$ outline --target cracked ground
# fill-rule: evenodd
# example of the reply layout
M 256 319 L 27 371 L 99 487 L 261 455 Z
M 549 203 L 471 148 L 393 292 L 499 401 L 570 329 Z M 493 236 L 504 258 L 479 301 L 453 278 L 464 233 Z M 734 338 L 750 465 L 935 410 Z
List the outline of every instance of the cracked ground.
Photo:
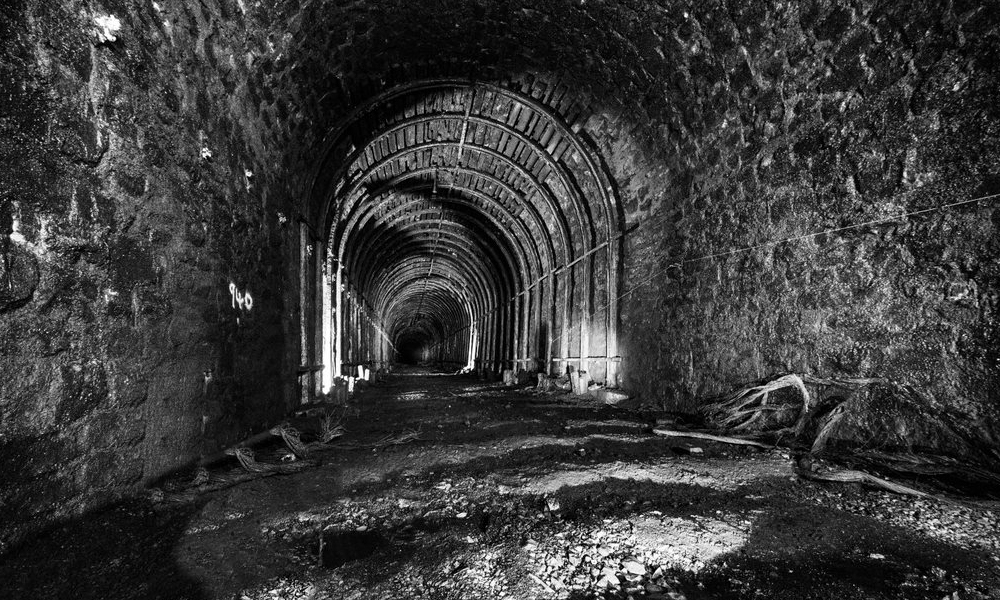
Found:
M 992 507 L 909 498 L 850 484 L 824 484 L 797 479 L 787 453 L 652 435 L 653 415 L 455 376 L 413 370 L 392 376 L 357 395 L 341 446 L 315 452 L 310 466 L 292 474 L 260 478 L 177 502 L 137 500 L 79 517 L 11 553 L 0 567 L 0 596 L 14 598 L 362 599 L 373 598 L 493 599 L 498 598 L 916 598 L 945 599 L 996 598 L 1000 582 L 1000 512 Z M 416 429 L 417 439 L 394 445 L 379 445 L 387 436 Z M 277 446 L 260 461 L 279 456 Z

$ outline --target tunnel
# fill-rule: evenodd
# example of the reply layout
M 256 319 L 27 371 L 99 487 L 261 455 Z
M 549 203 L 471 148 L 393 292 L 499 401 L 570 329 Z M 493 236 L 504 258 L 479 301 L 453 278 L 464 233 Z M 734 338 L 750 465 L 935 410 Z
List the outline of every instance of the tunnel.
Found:
M 510 0 L 9 0 L 0 7 L 0 485 L 0 582 L 19 597 L 130 598 L 896 598 L 989 598 L 1000 582 L 1000 208 L 1000 7 L 992 2 L 840 0 Z
M 358 364 L 383 363 L 394 355 L 416 362 L 430 360 L 476 370 L 552 371 L 572 361 L 601 381 L 609 375 L 617 383 L 617 329 L 621 208 L 599 155 L 573 127 L 573 120 L 525 92 L 454 77 L 413 81 L 386 90 L 349 113 L 329 135 L 313 188 L 313 204 L 327 238 L 324 290 L 335 280 L 344 294 L 330 301 L 337 322 L 323 330 L 351 332 L 332 342 L 324 338 L 326 379 Z M 565 97 L 559 106 L 571 112 L 573 98 Z

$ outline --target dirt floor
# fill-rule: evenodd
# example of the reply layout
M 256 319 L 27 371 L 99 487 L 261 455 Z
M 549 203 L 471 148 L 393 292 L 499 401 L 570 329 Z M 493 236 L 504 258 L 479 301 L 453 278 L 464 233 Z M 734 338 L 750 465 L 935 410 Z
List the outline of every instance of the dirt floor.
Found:
M 903 497 L 850 484 L 821 484 L 796 478 L 787 453 L 654 436 L 650 430 L 655 416 L 573 401 L 569 396 L 508 389 L 468 377 L 409 372 L 368 388 L 356 398 L 359 411 L 348 418 L 340 447 L 311 453 L 312 465 L 294 474 L 261 478 L 182 501 L 183 494 L 172 493 L 90 514 L 38 538 L 0 560 L 0 597 L 13 598 L 363 599 L 628 598 L 778 598 L 797 599 L 903 598 L 956 599 L 1000 598 L 1000 510 Z M 420 430 L 417 440 L 372 449 L 382 439 L 408 430 Z M 213 479 L 240 474 L 232 462 L 212 472 Z M 279 445 L 258 453 L 259 461 L 279 460 Z

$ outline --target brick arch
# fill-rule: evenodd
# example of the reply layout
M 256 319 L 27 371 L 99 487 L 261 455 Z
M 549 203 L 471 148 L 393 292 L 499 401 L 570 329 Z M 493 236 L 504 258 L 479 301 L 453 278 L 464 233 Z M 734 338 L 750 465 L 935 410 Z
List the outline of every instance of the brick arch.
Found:
M 591 371 L 591 359 L 598 363 L 595 375 L 605 378 L 617 354 L 620 206 L 601 159 L 578 133 L 586 114 L 564 92 L 559 98 L 534 96 L 512 86 L 453 77 L 439 77 L 413 81 L 386 89 L 357 104 L 329 131 L 314 170 L 307 211 L 323 237 L 330 280 L 338 272 L 343 289 L 363 305 L 369 319 L 378 323 L 378 340 L 368 340 L 363 357 L 339 349 L 345 335 L 355 335 L 334 316 L 327 335 L 326 351 L 337 364 L 390 360 L 398 324 L 418 317 L 401 298 L 414 301 L 422 313 L 427 293 L 413 295 L 412 288 L 426 288 L 434 273 L 435 260 L 445 251 L 461 256 L 437 263 L 444 281 L 437 281 L 434 294 L 450 296 L 426 305 L 448 307 L 447 314 L 426 317 L 446 327 L 421 327 L 429 349 L 439 360 L 494 370 L 507 368 L 560 371 L 569 363 Z M 424 256 L 425 276 L 402 282 L 391 279 L 413 270 L 393 270 L 412 256 Z M 392 289 L 396 302 L 374 301 Z M 332 300 L 334 315 L 339 301 L 336 288 Z

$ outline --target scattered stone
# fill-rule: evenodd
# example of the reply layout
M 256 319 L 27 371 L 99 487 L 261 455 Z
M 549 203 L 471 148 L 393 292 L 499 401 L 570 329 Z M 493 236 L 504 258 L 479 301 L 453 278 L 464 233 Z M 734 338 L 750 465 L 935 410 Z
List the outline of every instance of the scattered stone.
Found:
M 635 561 L 626 561 L 623 565 L 626 572 L 638 575 L 646 575 L 646 570 L 645 566 Z
M 616 405 L 624 401 L 630 399 L 628 395 L 619 391 L 602 388 L 597 388 L 599 389 L 590 390 L 589 393 L 596 401 L 609 405 Z

